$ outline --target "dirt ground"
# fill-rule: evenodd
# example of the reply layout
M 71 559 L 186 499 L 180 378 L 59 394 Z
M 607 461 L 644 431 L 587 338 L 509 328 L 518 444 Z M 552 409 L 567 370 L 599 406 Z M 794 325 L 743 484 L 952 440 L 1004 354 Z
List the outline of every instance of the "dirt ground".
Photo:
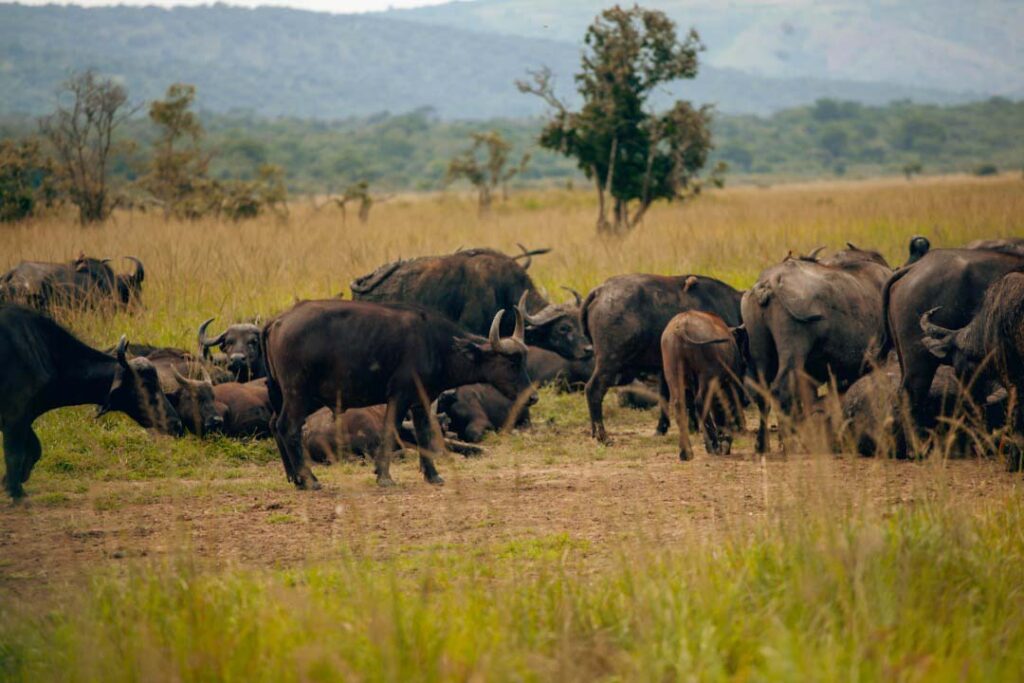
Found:
M 903 462 L 830 455 L 771 455 L 763 459 L 752 454 L 748 434 L 731 456 L 699 455 L 685 464 L 676 459 L 675 436 L 653 437 L 650 416 L 636 416 L 625 426 L 610 423 L 614 446 L 596 446 L 583 427 L 546 427 L 489 439 L 485 456 L 469 459 L 454 456 L 439 463 L 447 485 L 431 487 L 418 474 L 413 456 L 393 467 L 399 486 L 386 490 L 375 487 L 370 466 L 357 463 L 317 468 L 324 490 L 301 493 L 287 484 L 278 462 L 236 468 L 203 480 L 92 481 L 77 494 L 47 494 L 58 481 L 31 482 L 29 499 L 20 504 L 0 503 L 0 593 L 45 592 L 54 585 L 84 581 L 92 572 L 182 555 L 213 565 L 286 568 L 352 553 L 385 559 L 400 554 L 449 549 L 500 549 L 518 541 L 562 537 L 586 554 L 614 556 L 633 543 L 683 543 L 725 532 L 747 532 L 791 514 L 821 514 L 864 506 L 885 515 L 897 507 L 937 501 L 970 509 L 1022 490 L 1024 480 L 988 460 Z

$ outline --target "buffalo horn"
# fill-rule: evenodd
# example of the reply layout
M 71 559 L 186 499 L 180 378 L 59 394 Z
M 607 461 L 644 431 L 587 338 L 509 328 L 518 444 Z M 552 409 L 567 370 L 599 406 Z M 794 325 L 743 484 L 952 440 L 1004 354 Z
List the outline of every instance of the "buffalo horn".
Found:
M 204 358 L 208 357 L 208 348 L 219 345 L 223 340 L 226 334 L 226 331 L 211 340 L 207 339 L 206 332 L 209 325 L 216 318 L 210 318 L 201 324 L 198 331 L 198 340 L 201 353 Z
M 505 310 L 499 310 L 493 320 L 489 331 L 488 340 L 491 345 L 495 350 L 499 349 L 501 344 L 500 333 L 500 324 Z
M 144 279 L 145 275 L 144 267 L 141 260 L 133 256 L 126 256 L 125 258 L 133 262 L 136 265 L 135 272 L 131 277 L 132 282 L 136 285 L 141 285 Z
M 925 312 L 921 317 L 920 322 L 920 327 L 927 335 L 937 337 L 951 334 L 952 330 L 945 328 L 931 322 L 931 315 L 942 307 L 934 307 Z
M 543 321 L 538 317 L 531 316 L 527 311 L 526 306 L 526 301 L 528 297 L 529 291 L 524 291 L 521 296 L 516 307 L 520 312 L 526 323 L 534 326 L 543 324 Z
M 565 286 L 560 287 L 573 295 L 575 299 L 576 306 L 582 306 L 582 298 L 579 292 L 572 288 Z
M 825 246 L 819 246 L 810 252 L 805 258 L 809 260 L 817 260 L 818 255 L 825 249 Z
M 177 368 L 172 366 L 171 370 L 174 377 L 177 381 L 182 387 L 186 387 L 191 385 L 193 381 L 187 378 L 180 373 Z
M 516 316 L 516 320 L 513 335 L 513 339 L 525 344 L 525 334 L 524 313 L 518 307 L 515 312 Z
M 115 355 L 119 364 L 125 367 L 128 367 L 127 359 L 126 355 L 128 343 L 127 335 L 122 335 L 117 346 Z

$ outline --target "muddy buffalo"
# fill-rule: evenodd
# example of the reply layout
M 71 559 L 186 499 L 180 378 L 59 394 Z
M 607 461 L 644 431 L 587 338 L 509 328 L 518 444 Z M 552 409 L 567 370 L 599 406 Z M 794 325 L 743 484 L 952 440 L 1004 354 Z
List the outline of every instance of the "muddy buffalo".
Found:
M 72 405 L 95 404 L 99 406 L 98 416 L 113 411 L 124 412 L 141 425 L 168 433 L 181 434 L 182 427 L 179 417 L 160 388 L 155 368 L 144 358 L 127 359 L 127 341 L 123 336 L 113 357 L 85 344 L 54 321 L 35 311 L 18 305 L 0 304 L 0 412 L 0 430 L 3 434 L 6 469 L 4 483 L 8 494 L 17 499 L 24 494 L 23 487 L 41 453 L 41 445 L 31 425 L 37 417 L 53 409 Z
M 436 311 L 476 334 L 486 334 L 491 321 L 498 311 L 514 309 L 518 302 L 527 318 L 526 338 L 528 343 L 546 348 L 571 359 L 586 358 L 591 351 L 578 326 L 578 306 L 550 304 L 537 291 L 527 271 L 532 256 L 549 250 L 528 251 L 521 247 L 524 252 L 515 258 L 491 249 L 470 249 L 443 256 L 430 256 L 389 263 L 351 283 L 353 299 L 362 301 L 412 303 Z M 506 321 L 502 334 L 511 332 L 511 321 Z
M 812 409 L 816 387 L 832 380 L 843 390 L 870 369 L 871 354 L 882 327 L 882 290 L 892 271 L 878 252 L 863 250 L 849 246 L 828 259 L 819 259 L 815 256 L 785 259 L 782 263 L 765 270 L 751 289 L 742 298 L 742 313 L 755 375 L 762 386 L 767 386 L 783 412 L 799 417 Z M 757 447 L 759 451 L 768 450 L 767 417 L 769 404 L 764 395 L 758 392 L 754 395 L 760 411 Z
M 717 314 L 730 326 L 741 325 L 740 306 L 741 292 L 718 280 L 696 275 L 669 276 L 634 274 L 612 277 L 589 293 L 582 306 L 581 319 L 583 331 L 593 345 L 595 360 L 594 372 L 585 386 L 593 436 L 603 442 L 609 442 L 603 420 L 603 399 L 609 388 L 629 383 L 643 373 L 660 373 L 662 366 L 660 339 L 666 325 L 676 314 L 689 310 L 698 310 Z M 668 426 L 667 417 L 663 414 L 658 426 L 659 433 L 664 433 Z
M 537 400 L 527 373 L 523 315 L 517 310 L 512 338 L 501 338 L 499 332 L 503 311 L 494 316 L 487 338 L 472 334 L 436 312 L 415 306 L 329 300 L 301 302 L 266 325 L 261 339 L 268 370 L 270 397 L 274 412 L 273 427 L 288 479 L 300 488 L 319 487 L 301 448 L 301 433 L 306 417 L 319 408 L 357 408 L 386 403 L 386 437 L 374 460 L 377 480 L 380 485 L 393 485 L 388 466 L 400 421 L 411 409 L 420 451 L 420 466 L 427 482 L 443 484 L 430 455 L 441 449 L 431 424 L 429 405 L 446 389 L 487 381 L 513 401 L 525 394 L 528 404 Z

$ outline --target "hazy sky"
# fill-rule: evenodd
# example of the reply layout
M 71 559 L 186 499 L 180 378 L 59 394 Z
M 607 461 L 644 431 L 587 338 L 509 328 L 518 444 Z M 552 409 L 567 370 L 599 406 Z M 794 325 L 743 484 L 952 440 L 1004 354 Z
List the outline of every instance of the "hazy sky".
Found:
M 440 4 L 447 0 L 231 0 L 225 4 L 250 7 L 265 5 L 285 6 L 304 9 L 342 13 L 362 12 L 384 10 L 390 7 L 412 7 L 435 4 Z M 74 0 L 70 2 L 59 0 L 20 0 L 21 4 L 33 5 L 56 4 L 70 4 L 88 7 L 119 5 L 170 7 L 180 5 L 193 5 L 214 4 L 209 0 Z

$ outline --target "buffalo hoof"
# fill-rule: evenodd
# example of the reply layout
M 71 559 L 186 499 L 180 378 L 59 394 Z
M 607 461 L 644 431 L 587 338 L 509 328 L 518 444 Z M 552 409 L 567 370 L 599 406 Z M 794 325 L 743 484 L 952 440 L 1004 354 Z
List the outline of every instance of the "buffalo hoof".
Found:
M 445 484 L 444 480 L 438 473 L 427 478 L 427 482 L 433 485 L 442 486 Z
M 1024 465 L 1024 456 L 1020 447 L 1015 444 L 1010 444 L 1006 450 L 1006 458 L 1007 470 L 1010 472 L 1018 472 L 1022 470 L 1022 465 Z
M 381 487 L 387 488 L 394 487 L 398 484 L 389 476 L 385 477 L 377 477 L 377 485 Z
M 691 452 L 686 450 L 679 450 L 679 457 L 680 461 L 687 461 L 691 460 L 693 456 Z
M 321 490 L 321 485 L 316 479 L 308 480 L 297 478 L 295 482 L 295 485 L 298 490 Z

